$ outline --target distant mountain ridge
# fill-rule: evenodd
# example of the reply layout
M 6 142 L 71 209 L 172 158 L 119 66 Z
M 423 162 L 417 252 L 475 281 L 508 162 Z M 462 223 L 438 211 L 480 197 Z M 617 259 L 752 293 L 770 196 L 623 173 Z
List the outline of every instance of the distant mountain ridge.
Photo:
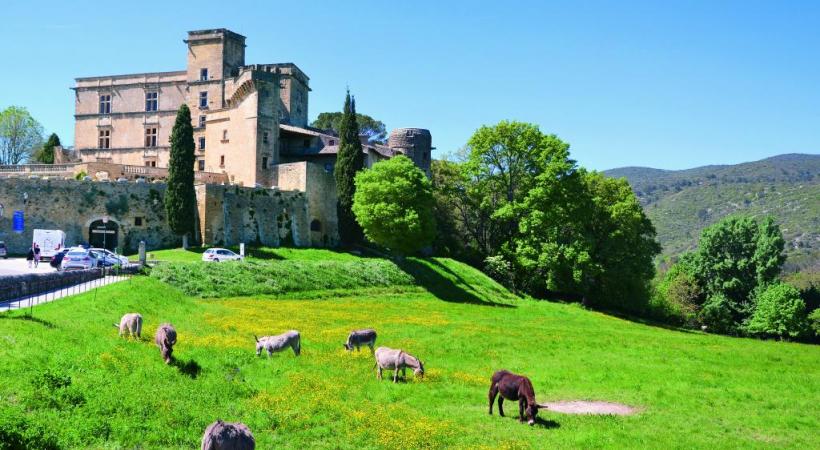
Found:
M 787 242 L 787 270 L 792 271 L 807 269 L 820 271 L 820 154 L 784 154 L 757 161 L 731 165 L 711 165 L 682 170 L 667 170 L 642 167 L 625 167 L 603 171 L 606 176 L 627 179 L 656 227 L 664 256 L 671 257 L 695 247 L 701 229 L 728 215 L 741 214 L 755 216 L 772 215 L 778 220 Z

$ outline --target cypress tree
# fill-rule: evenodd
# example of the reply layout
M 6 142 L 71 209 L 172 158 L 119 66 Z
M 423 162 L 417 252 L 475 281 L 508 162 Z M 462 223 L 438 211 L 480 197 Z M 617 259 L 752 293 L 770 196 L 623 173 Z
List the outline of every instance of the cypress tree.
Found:
M 355 102 L 348 91 L 345 100 L 343 112 L 343 118 L 340 128 L 340 142 L 334 172 L 338 197 L 337 214 L 340 239 L 343 245 L 351 245 L 363 241 L 363 232 L 360 226 L 356 221 L 352 211 L 353 199 L 355 192 L 355 185 L 354 180 L 356 173 L 364 167 L 364 156 L 359 138 L 359 128 L 356 117 Z
M 190 111 L 187 105 L 183 104 L 178 111 L 170 139 L 171 143 L 167 185 L 164 202 L 168 223 L 171 229 L 175 234 L 183 236 L 183 247 L 187 247 L 187 236 L 193 231 L 195 224 L 195 206 L 196 202 L 194 186 L 194 148 L 193 129 Z
M 61 144 L 59 137 L 56 133 L 52 133 L 47 140 L 40 151 L 37 156 L 38 161 L 45 164 L 54 164 L 55 159 L 54 148 L 56 146 L 60 146 Z

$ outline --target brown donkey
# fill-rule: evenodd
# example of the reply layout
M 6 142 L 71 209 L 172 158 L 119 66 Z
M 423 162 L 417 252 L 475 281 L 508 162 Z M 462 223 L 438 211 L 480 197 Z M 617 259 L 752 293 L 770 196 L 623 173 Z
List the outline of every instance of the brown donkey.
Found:
M 519 402 L 519 420 L 523 423 L 525 411 L 527 419 L 529 425 L 534 425 L 539 408 L 546 407 L 536 403 L 534 389 L 530 380 L 526 377 L 514 374 L 506 370 L 499 370 L 493 374 L 489 394 L 489 414 L 492 415 L 495 398 L 500 394 L 498 401 L 498 406 L 499 414 L 504 417 L 503 404 L 504 399 Z

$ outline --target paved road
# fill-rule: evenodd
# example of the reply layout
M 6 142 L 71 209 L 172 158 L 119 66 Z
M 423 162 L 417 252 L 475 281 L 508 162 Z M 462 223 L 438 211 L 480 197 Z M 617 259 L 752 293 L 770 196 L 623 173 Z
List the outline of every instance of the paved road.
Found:
M 17 275 L 33 273 L 46 273 L 53 272 L 56 270 L 50 266 L 48 261 L 41 261 L 38 268 L 29 268 L 28 263 L 25 258 L 10 258 L 8 259 L 0 259 L 0 276 Z

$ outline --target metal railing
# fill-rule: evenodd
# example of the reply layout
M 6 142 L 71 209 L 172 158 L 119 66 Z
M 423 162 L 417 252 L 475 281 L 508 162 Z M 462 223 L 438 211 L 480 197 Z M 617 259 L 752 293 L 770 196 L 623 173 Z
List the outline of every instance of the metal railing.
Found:
M 47 173 L 61 173 L 72 172 L 76 164 L 20 164 L 18 165 L 0 165 L 0 173 L 36 173 L 40 174 Z

